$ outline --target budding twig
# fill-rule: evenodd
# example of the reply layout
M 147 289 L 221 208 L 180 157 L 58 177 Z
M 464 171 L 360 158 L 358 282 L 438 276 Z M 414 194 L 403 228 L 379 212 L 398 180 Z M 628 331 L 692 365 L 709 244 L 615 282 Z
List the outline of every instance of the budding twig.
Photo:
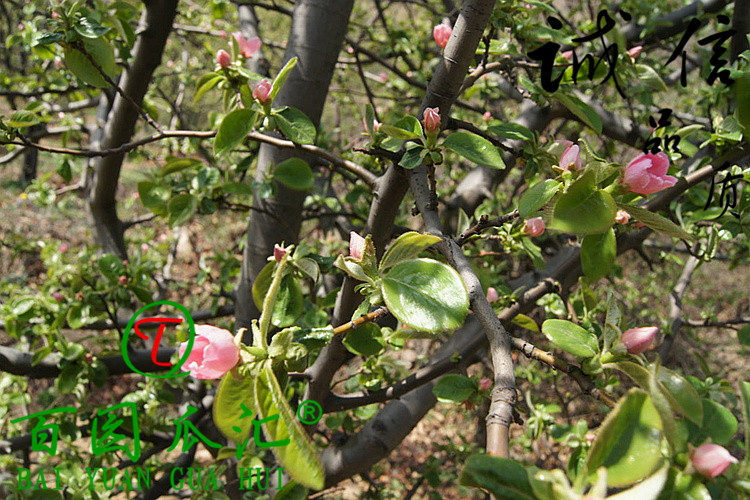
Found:
M 342 334 L 347 332 L 366 323 L 375 321 L 387 315 L 388 311 L 384 305 L 375 310 L 349 322 L 334 328 L 333 332 L 334 336 Z
M 459 236 L 455 240 L 458 245 L 461 246 L 467 242 L 469 238 L 487 228 L 501 226 L 506 223 L 514 220 L 519 217 L 519 211 L 517 209 L 509 213 L 492 219 L 490 219 L 485 215 L 481 216 L 478 222 L 472 227 L 465 231 Z

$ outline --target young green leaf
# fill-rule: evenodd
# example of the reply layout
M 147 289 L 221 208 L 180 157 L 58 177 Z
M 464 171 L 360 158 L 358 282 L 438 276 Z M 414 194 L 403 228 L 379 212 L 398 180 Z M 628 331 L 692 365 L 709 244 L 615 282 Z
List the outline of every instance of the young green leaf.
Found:
M 610 194 L 602 190 L 597 190 L 595 186 L 595 172 L 588 172 L 569 187 L 566 193 L 562 195 L 555 205 L 553 219 L 550 224 L 550 228 L 565 232 L 580 234 L 592 234 L 604 232 L 613 225 L 617 208 L 614 200 Z
M 561 183 L 550 179 L 547 179 L 535 185 L 526 191 L 521 197 L 519 204 L 519 213 L 522 218 L 527 219 L 531 217 L 555 195 L 561 186 Z
M 587 330 L 567 320 L 553 319 L 548 319 L 542 325 L 542 331 L 549 340 L 568 353 L 578 356 L 590 358 L 599 353 L 599 348 L 596 336 Z
M 289 475 L 300 484 L 313 489 L 319 490 L 324 487 L 324 472 L 314 445 L 291 409 L 271 368 L 267 366 L 255 381 L 255 398 L 258 415 L 261 419 L 264 433 L 268 442 L 284 442 L 288 439 L 288 444 L 281 446 L 272 446 L 271 450 Z
M 401 235 L 395 240 L 384 254 L 379 266 L 381 272 L 403 261 L 417 257 L 422 251 L 440 241 L 439 237 L 429 234 L 423 234 L 412 231 Z
M 468 293 L 459 275 L 452 267 L 432 259 L 414 259 L 401 262 L 389 270 L 382 278 L 382 293 L 389 310 L 397 319 L 418 330 L 436 332 L 456 329 L 463 324 L 469 305 Z
M 585 124 L 596 131 L 598 134 L 602 134 L 602 121 L 598 114 L 593 108 L 576 97 L 562 92 L 555 92 L 552 96 L 556 99 L 575 115 Z
M 197 203 L 195 196 L 187 193 L 183 193 L 177 195 L 170 200 L 167 206 L 167 211 L 169 215 L 169 224 L 173 227 L 181 224 L 187 221 L 192 216 L 196 209 Z
M 96 87 L 103 88 L 109 85 L 100 72 L 81 51 L 71 46 L 67 46 L 64 50 L 65 63 L 70 71 L 83 82 Z M 107 76 L 113 77 L 116 68 L 115 63 L 114 51 L 112 47 L 105 38 L 90 39 L 86 38 L 81 40 L 83 44 L 83 48 L 100 67 Z
M 277 126 L 287 139 L 300 144 L 314 144 L 316 137 L 316 130 L 314 125 L 307 116 L 301 111 L 292 107 L 285 107 L 273 111 L 273 115 Z
M 439 379 L 433 388 L 433 392 L 438 399 L 453 402 L 463 402 L 474 394 L 478 392 L 478 386 L 476 381 L 468 377 L 457 374 L 447 374 Z
M 585 236 L 581 245 L 581 251 L 580 255 L 582 267 L 584 274 L 594 282 L 607 275 L 615 261 L 617 253 L 616 240 L 614 231 L 611 227 L 603 233 L 599 234 L 589 234 Z
M 273 171 L 273 178 L 292 189 L 300 191 L 305 191 L 311 188 L 314 181 L 313 172 L 306 162 L 300 158 L 290 158 L 278 164 Z
M 634 218 L 655 231 L 660 232 L 669 236 L 690 241 L 694 241 L 695 237 L 671 221 L 655 213 L 640 207 L 629 205 L 622 203 L 617 203 L 617 207 L 626 211 Z
M 225 116 L 220 125 L 214 141 L 214 153 L 217 155 L 223 155 L 242 142 L 253 127 L 257 113 L 251 109 L 244 108 L 234 110 Z
M 497 499 L 532 500 L 538 499 L 532 488 L 526 468 L 515 460 L 487 455 L 474 455 L 469 457 L 459 479 L 460 484 L 489 491 Z
M 355 355 L 366 356 L 376 355 L 384 349 L 385 345 L 385 341 L 378 326 L 372 323 L 367 323 L 351 330 L 347 333 L 342 342 L 347 349 Z
M 253 428 L 252 422 L 255 416 L 254 393 L 255 380 L 249 376 L 244 376 L 238 381 L 231 372 L 225 374 L 218 387 L 213 405 L 213 419 L 217 428 L 225 437 L 236 442 L 241 443 L 246 440 Z M 246 411 L 245 408 L 251 412 Z
M 293 57 L 286 63 L 277 76 L 273 81 L 271 90 L 269 94 L 269 100 L 272 101 L 276 97 L 283 86 L 288 76 L 291 71 L 295 66 L 297 62 L 297 57 Z
M 448 136 L 443 143 L 445 147 L 471 161 L 479 165 L 486 166 L 502 170 L 505 166 L 502 156 L 496 147 L 486 139 L 473 133 L 465 132 L 455 132 Z

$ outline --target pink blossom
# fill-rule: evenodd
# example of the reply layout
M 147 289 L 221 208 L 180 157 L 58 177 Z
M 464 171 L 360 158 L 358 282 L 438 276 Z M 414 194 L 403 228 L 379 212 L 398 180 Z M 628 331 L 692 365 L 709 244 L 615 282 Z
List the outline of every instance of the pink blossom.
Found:
M 171 60 L 168 60 L 166 64 L 168 68 L 173 69 L 175 65 L 174 61 L 170 59 Z
M 561 56 L 565 58 L 567 61 L 571 61 L 573 57 L 573 52 L 572 50 L 568 50 L 561 53 Z
M 729 453 L 724 447 L 714 444 L 704 444 L 692 451 L 691 460 L 696 470 L 703 475 L 709 478 L 713 478 L 723 473 L 733 463 L 738 463 L 738 460 Z
M 235 366 L 239 359 L 239 348 L 235 343 L 232 334 L 227 330 L 208 325 L 195 325 L 195 337 L 193 347 L 185 363 L 180 367 L 184 371 L 189 371 L 193 377 L 200 379 L 216 379 L 221 377 Z M 188 341 L 180 344 L 178 351 L 180 358 L 184 356 Z
M 123 275 L 121 275 L 118 279 L 119 284 L 122 285 L 126 285 L 128 280 L 127 276 Z
M 142 243 L 140 248 L 143 253 L 147 252 L 149 248 L 149 245 L 146 243 Z
M 362 259 L 365 247 L 366 240 L 357 233 L 353 231 L 350 234 L 350 243 L 349 252 L 350 256 L 356 259 Z
M 254 37 L 248 41 L 240 32 L 235 32 L 231 34 L 237 42 L 239 47 L 240 53 L 245 59 L 250 58 L 258 51 L 261 46 L 261 41 L 258 37 Z
M 347 52 L 350 54 L 353 54 L 354 52 L 354 48 L 350 46 L 347 48 Z
M 56 12 L 52 12 L 51 17 L 54 19 L 59 19 L 60 17 L 58 13 Z
M 373 119 L 373 130 L 369 130 L 366 118 L 363 118 L 363 122 L 365 130 L 369 133 L 378 132 L 381 124 L 377 120 Z
M 627 211 L 620 209 L 616 212 L 615 221 L 616 223 L 621 224 L 627 224 L 630 218 L 630 214 Z
M 222 49 L 216 52 L 216 61 L 221 68 L 227 68 L 231 63 L 231 58 L 228 52 Z
M 487 300 L 491 303 L 496 301 L 499 299 L 499 295 L 496 289 L 492 287 L 489 287 L 487 291 L 486 296 Z
M 275 244 L 273 253 L 274 259 L 279 263 L 282 259 L 287 253 L 287 252 L 284 248 L 277 245 L 276 246 Z
M 539 236 L 544 233 L 545 229 L 545 225 L 544 221 L 541 216 L 535 218 L 526 220 L 525 225 L 523 231 L 526 235 L 533 237 Z
M 667 174 L 669 163 L 669 158 L 663 151 L 655 154 L 650 153 L 641 153 L 627 164 L 623 177 L 623 181 L 632 192 L 644 195 L 652 194 L 675 185 L 678 179 Z
M 439 24 L 434 27 L 433 32 L 433 36 L 438 46 L 445 48 L 450 38 L 452 33 L 452 29 L 450 26 L 443 24 Z
M 219 30 L 218 33 L 219 37 L 224 38 L 222 39 L 227 39 L 228 37 L 228 35 L 226 31 L 224 30 Z
M 590 443 L 591 442 L 593 442 L 596 437 L 596 435 L 595 434 L 591 432 L 587 432 L 585 435 L 585 440 Z
M 263 105 L 267 103 L 269 99 L 272 87 L 272 82 L 267 79 L 263 79 L 254 86 L 252 97 L 256 99 Z
M 426 108 L 423 115 L 423 121 L 422 121 L 426 133 L 434 133 L 438 132 L 440 128 L 441 118 L 439 112 L 439 108 L 435 107 L 436 108 Z
M 67 251 L 68 249 L 68 248 L 67 244 L 63 243 L 59 245 L 58 250 L 63 253 Z
M 483 115 L 483 120 L 487 122 L 491 120 L 492 119 L 492 115 L 490 111 L 486 111 Z
M 55 68 L 59 69 L 63 67 L 63 65 L 64 65 L 62 61 L 58 59 L 56 59 L 55 58 L 54 63 Z
M 643 48 L 641 45 L 633 47 L 627 51 L 628 54 L 631 58 L 636 59 L 640 54 Z
M 484 391 L 489 390 L 493 385 L 493 383 L 491 379 L 485 377 L 485 378 L 480 379 L 478 383 L 479 390 Z
M 384 71 L 379 73 L 379 77 L 382 82 L 385 83 L 388 81 L 388 74 Z
M 630 354 L 640 354 L 646 351 L 651 345 L 658 330 L 658 328 L 654 326 L 647 327 L 633 328 L 628 330 L 622 334 L 622 341 Z
M 61 118 L 61 120 L 65 118 L 65 113 L 61 111 L 59 111 L 57 115 L 60 120 Z
M 575 144 L 571 144 L 566 149 L 562 155 L 558 169 L 561 170 L 579 171 L 582 167 L 582 161 L 580 157 L 580 150 L 579 146 Z
M 54 292 L 53 291 L 52 296 L 56 302 L 60 303 L 62 302 L 64 298 L 62 294 L 59 292 Z

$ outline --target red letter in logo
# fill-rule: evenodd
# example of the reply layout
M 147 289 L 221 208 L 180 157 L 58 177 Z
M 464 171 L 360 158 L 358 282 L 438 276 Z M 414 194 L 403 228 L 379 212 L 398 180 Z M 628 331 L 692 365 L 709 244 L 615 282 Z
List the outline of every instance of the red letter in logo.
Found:
M 136 334 L 144 340 L 149 340 L 148 336 L 140 331 L 139 325 L 142 323 L 160 323 L 152 350 L 151 357 L 153 363 L 160 366 L 172 366 L 171 362 L 161 362 L 157 361 L 157 354 L 162 335 L 167 323 L 181 324 L 183 320 L 182 318 L 172 318 L 152 317 L 142 319 L 135 322 L 134 327 Z

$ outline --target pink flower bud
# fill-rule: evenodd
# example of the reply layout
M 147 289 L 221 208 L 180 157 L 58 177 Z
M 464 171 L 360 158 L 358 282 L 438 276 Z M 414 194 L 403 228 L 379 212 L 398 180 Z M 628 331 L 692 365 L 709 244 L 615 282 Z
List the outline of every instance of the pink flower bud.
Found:
M 491 379 L 485 377 L 485 378 L 480 379 L 478 383 L 479 390 L 484 391 L 489 390 L 493 385 L 493 383 Z
M 193 377 L 200 379 L 216 379 L 220 378 L 235 366 L 239 359 L 239 349 L 235 342 L 232 334 L 226 330 L 208 325 L 195 325 L 195 337 L 193 347 L 185 363 L 180 367 L 184 371 L 189 371 Z M 178 350 L 181 359 L 184 355 L 188 342 L 181 343 Z
M 255 85 L 252 95 L 256 99 L 264 106 L 268 101 L 272 87 L 272 82 L 267 79 L 263 79 Z
M 496 301 L 499 299 L 499 295 L 496 289 L 492 287 L 489 287 L 487 291 L 486 296 L 487 300 L 491 303 Z
M 121 275 L 118 279 L 119 284 L 124 285 L 126 285 L 128 280 L 127 276 Z
M 52 295 L 56 302 L 60 303 L 62 302 L 64 298 L 62 294 L 58 292 L 53 292 Z
M 149 249 L 149 245 L 146 243 L 142 243 L 140 248 L 143 253 L 147 252 Z
M 442 48 L 445 48 L 450 38 L 452 33 L 452 29 L 450 26 L 443 24 L 439 24 L 434 27 L 433 32 L 433 36 L 438 46 Z
M 441 118 L 439 112 L 439 108 L 427 108 L 425 109 L 422 122 L 426 133 L 437 133 L 440 128 Z
M 633 226 L 634 227 L 639 229 L 645 227 L 645 224 L 639 221 L 638 221 L 634 223 Z
M 354 48 L 350 46 L 347 49 L 347 53 L 352 54 L 354 53 Z
M 219 37 L 220 37 L 223 39 L 227 39 L 228 37 L 228 35 L 226 31 L 224 30 L 219 30 L 218 33 Z
M 628 54 L 631 58 L 636 59 L 640 54 L 643 48 L 643 47 L 639 45 L 632 48 L 627 51 Z
M 276 246 L 275 244 L 273 253 L 274 259 L 279 263 L 282 259 L 287 253 L 287 252 L 284 248 L 277 245 Z
M 388 75 L 385 71 L 379 73 L 379 77 L 382 82 L 385 83 L 388 81 Z
M 81 292 L 78 292 L 76 295 L 76 299 L 80 301 L 81 300 L 83 300 L 84 296 L 85 295 Z
M 64 65 L 62 61 L 58 59 L 55 59 L 54 61 L 54 65 L 56 69 L 59 69 L 63 67 Z
M 596 437 L 595 433 L 589 432 L 585 434 L 585 440 L 590 443 L 591 442 L 593 442 Z
M 622 334 L 622 341 L 630 354 L 640 354 L 646 351 L 652 344 L 655 336 L 658 331 L 657 327 L 652 326 L 648 327 L 633 328 L 628 330 Z
M 58 13 L 56 12 L 52 12 L 51 17 L 54 19 L 59 19 L 60 17 Z
M 561 53 L 561 56 L 565 58 L 567 61 L 571 61 L 573 57 L 573 52 L 572 50 L 568 50 Z
M 258 37 L 254 37 L 248 41 L 240 32 L 234 32 L 232 35 L 237 42 L 239 47 L 240 53 L 243 57 L 247 59 L 252 57 L 254 53 L 258 51 L 261 46 L 261 41 Z
M 541 216 L 535 218 L 526 220 L 524 228 L 523 233 L 529 236 L 534 237 L 539 236 L 544 233 L 545 229 L 545 225 L 544 221 Z
M 231 63 L 231 58 L 228 52 L 222 49 L 220 49 L 216 54 L 216 60 L 218 64 L 219 64 L 221 68 L 227 68 Z
M 677 183 L 677 178 L 667 175 L 669 164 L 669 158 L 663 151 L 655 154 L 650 153 L 641 153 L 627 164 L 623 177 L 623 183 L 634 193 L 645 195 L 652 194 L 673 186 Z
M 623 225 L 628 223 L 630 218 L 630 214 L 627 211 L 620 209 L 616 211 L 615 222 L 619 224 L 623 224 Z
M 171 59 L 167 61 L 166 66 L 171 69 L 174 68 L 175 64 L 175 62 Z
M 350 243 L 349 252 L 350 256 L 356 259 L 362 259 L 365 247 L 366 240 L 357 233 L 353 231 L 350 234 Z
M 63 253 L 67 251 L 68 250 L 68 246 L 64 243 L 63 243 L 59 245 L 58 250 Z
M 580 157 L 580 150 L 579 146 L 575 144 L 571 144 L 566 149 L 562 155 L 558 169 L 562 170 L 579 171 L 582 167 L 582 161 Z
M 59 111 L 57 115 L 58 117 L 58 119 L 64 119 L 65 117 L 65 113 L 61 111 Z
M 486 111 L 483 115 L 483 120 L 487 122 L 491 120 L 492 119 L 492 115 L 490 111 Z
M 733 463 L 738 463 L 738 460 L 729 453 L 724 447 L 714 444 L 704 444 L 692 451 L 691 460 L 696 470 L 703 475 L 709 478 L 713 478 L 723 473 Z

